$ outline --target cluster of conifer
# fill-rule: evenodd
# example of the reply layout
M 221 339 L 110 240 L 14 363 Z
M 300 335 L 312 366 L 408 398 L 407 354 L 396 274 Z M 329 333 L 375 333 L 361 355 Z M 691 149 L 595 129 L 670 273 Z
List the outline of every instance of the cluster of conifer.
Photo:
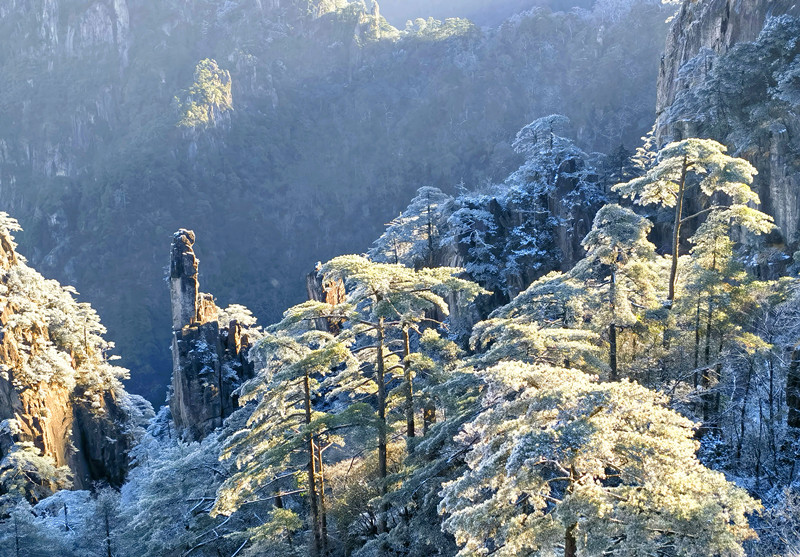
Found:
M 387 555 L 662 554 L 679 555 L 741 554 L 758 531 L 763 539 L 751 552 L 781 551 L 792 544 L 798 406 L 796 358 L 785 351 L 800 335 L 795 279 L 757 280 L 744 264 L 757 244 L 746 239 L 771 231 L 772 219 L 754 208 L 759 199 L 750 187 L 756 169 L 712 140 L 686 139 L 654 153 L 640 150 L 626 180 L 609 189 L 593 175 L 581 152 L 556 133 L 561 118 L 548 116 L 521 130 L 516 143 L 528 160 L 503 186 L 455 199 L 425 187 L 365 256 L 339 256 L 319 268 L 332 303 L 310 301 L 288 309 L 279 323 L 254 332 L 257 376 L 239 389 L 243 406 L 222 427 L 198 444 L 181 442 L 164 408 L 133 453 L 134 465 L 121 494 L 54 496 L 39 503 L 34 512 L 21 501 L 6 507 L 1 535 L 10 542 L 24 535 L 74 551 L 136 555 Z M 531 247 L 562 224 L 543 202 L 567 167 L 585 199 L 605 199 L 582 243 L 585 254 L 570 270 L 546 273 L 517 295 L 505 290 L 510 301 L 482 317 L 475 302 L 493 298 L 482 275 L 436 264 L 444 257 L 470 262 L 480 233 L 478 204 L 502 190 L 532 217 L 504 238 Z M 512 269 L 508 257 L 559 258 L 555 241 L 535 252 L 503 248 L 494 252 L 499 268 Z M 671 243 L 663 256 L 647 237 L 654 227 L 648 215 L 670 224 Z M 104 534 L 78 541 L 75 533 L 101 517 L 109 525 Z M 657 209 L 644 216 L 624 202 Z
M 782 336 L 798 333 L 786 324 L 797 308 L 792 279 L 759 281 L 747 273 L 741 259 L 743 245 L 732 236 L 770 232 L 772 219 L 751 206 L 759 201 L 750 188 L 754 168 L 712 140 L 687 139 L 644 157 L 639 176 L 612 188 L 641 205 L 656 205 L 671 213 L 677 247 L 661 256 L 647 237 L 653 225 L 647 218 L 616 202 L 601 207 L 583 241 L 585 256 L 568 272 L 550 272 L 472 327 L 468 345 L 453 343 L 454 324 L 475 321 L 474 300 L 490 294 L 461 270 L 434 264 L 452 242 L 438 228 L 460 208 L 434 188 L 425 188 L 377 242 L 371 257 L 343 255 L 321 266 L 325 287 L 347 295 L 335 303 L 310 301 L 287 310 L 282 321 L 265 329 L 253 352 L 261 371 L 240 392 L 247 403 L 223 431 L 189 454 L 220 454 L 214 482 L 207 483 L 202 515 L 217 538 L 183 540 L 185 551 L 224 546 L 241 554 L 384 555 L 668 554 L 673 555 L 741 554 L 758 529 L 765 541 L 752 550 L 792 542 L 770 535 L 768 529 L 784 527 L 792 492 L 782 499 L 765 486 L 791 485 L 794 444 L 781 384 L 792 381 L 791 366 L 780 363 L 785 340 L 763 335 L 764 327 L 783 329 Z M 556 173 L 534 173 L 514 185 L 544 191 Z M 773 506 L 758 522 L 753 518 L 761 506 L 756 494 Z M 152 511 L 144 504 L 137 511 L 142 518 Z M 554 134 L 547 143 L 558 149 L 560 141 Z M 539 148 L 536 157 L 553 155 Z

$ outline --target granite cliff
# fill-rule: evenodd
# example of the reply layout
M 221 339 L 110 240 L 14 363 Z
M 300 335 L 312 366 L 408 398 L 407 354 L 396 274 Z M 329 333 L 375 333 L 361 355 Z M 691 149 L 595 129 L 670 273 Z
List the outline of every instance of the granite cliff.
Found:
M 173 330 L 172 350 L 173 370 L 169 405 L 175 425 L 186 439 L 200 440 L 220 425 L 239 406 L 235 390 L 245 380 L 253 377 L 254 367 L 247 355 L 251 343 L 246 324 L 217 308 L 211 295 L 199 292 L 198 261 L 193 250 L 195 236 L 193 231 L 182 229 L 174 234 L 171 249 L 170 276 L 170 290 Z
M 29 480 L 43 490 L 26 490 L 30 495 L 69 485 L 79 489 L 88 489 L 97 481 L 119 487 L 124 481 L 128 467 L 128 453 L 137 440 L 147 419 L 152 416 L 152 407 L 140 397 L 126 393 L 120 381 L 127 377 L 127 370 L 111 365 L 108 353 L 114 346 L 102 339 L 104 330 L 90 305 L 76 302 L 72 290 L 44 278 L 26 265 L 23 258 L 16 253 L 12 234 L 19 226 L 4 213 L 0 213 L 0 470 L 12 465 L 26 467 L 16 454 L 14 464 L 8 457 L 24 446 L 66 472 L 65 483 L 50 485 L 50 480 L 28 473 Z M 0 492 L 8 486 L 0 485 Z
M 606 150 L 623 142 L 631 146 L 652 123 L 657 59 L 662 49 L 667 11 L 657 0 L 615 1 L 613 9 L 569 11 L 573 1 L 537 2 L 551 7 L 522 13 L 492 31 L 463 20 L 415 20 L 406 29 L 389 26 L 375 1 L 308 0 L 9 0 L 0 6 L 0 69 L 5 77 L 0 98 L 0 208 L 15 215 L 27 230 L 18 239 L 35 268 L 79 289 L 101 313 L 132 374 L 130 388 L 158 404 L 170 377 L 168 299 L 159 277 L 164 261 L 155 245 L 182 225 L 203 236 L 205 248 L 224 255 L 204 260 L 204 281 L 220 300 L 240 300 L 266 321 L 276 320 L 287 304 L 302 301 L 303 276 L 314 261 L 364 249 L 423 183 L 453 191 L 461 181 L 469 188 L 503 179 L 520 162 L 509 145 L 519 127 L 541 115 L 562 112 L 574 120 L 577 140 L 588 149 Z
M 796 88 L 790 77 L 798 47 L 795 37 L 799 31 L 796 18 L 800 16 L 800 4 L 793 0 L 703 0 L 683 3 L 671 26 L 660 66 L 657 96 L 656 138 L 659 145 L 691 136 L 712 138 L 727 144 L 733 154 L 747 158 L 758 170 L 755 185 L 762 202 L 762 209 L 774 217 L 781 231 L 768 239 L 777 246 L 788 244 L 789 249 L 796 249 L 800 238 L 800 165 L 797 161 L 800 153 L 800 120 L 791 89 Z

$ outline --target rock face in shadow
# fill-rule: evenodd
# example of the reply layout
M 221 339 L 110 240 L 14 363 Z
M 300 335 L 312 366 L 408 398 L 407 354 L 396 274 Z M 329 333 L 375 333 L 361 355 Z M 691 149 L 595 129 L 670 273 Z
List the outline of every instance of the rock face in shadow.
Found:
M 182 229 L 174 234 L 171 250 L 170 287 L 173 327 L 172 353 L 173 371 L 169 404 L 176 427 L 186 439 L 200 440 L 220 425 L 238 406 L 238 400 L 234 392 L 241 382 L 253 376 L 253 364 L 246 358 L 251 343 L 241 324 L 233 319 L 227 326 L 221 325 L 218 319 L 219 312 L 211 295 L 199 292 L 198 275 L 198 261 L 193 251 L 195 237 L 192 231 Z
M 767 17 L 783 14 L 800 15 L 800 7 L 795 0 L 702 0 L 684 2 L 674 20 L 667 36 L 666 44 L 659 71 L 657 95 L 657 131 L 661 134 L 668 133 L 669 122 L 664 120 L 665 111 L 674 103 L 681 88 L 687 85 L 679 79 L 679 71 L 684 64 L 696 56 L 704 49 L 709 49 L 718 54 L 724 54 L 737 43 L 753 41 L 757 38 L 763 27 Z
M 66 468 L 73 488 L 90 490 L 96 481 L 119 487 L 124 482 L 128 468 L 128 453 L 136 442 L 144 424 L 153 414 L 151 405 L 140 397 L 126 393 L 119 380 L 126 372 L 110 365 L 102 351 L 112 347 L 93 333 L 102 331 L 102 326 L 89 324 L 96 315 L 87 305 L 76 303 L 69 291 L 54 281 L 48 281 L 24 264 L 24 260 L 17 255 L 7 215 L 0 213 L 0 469 L 15 445 L 29 443 L 56 466 Z M 46 478 L 29 478 L 45 491 L 65 486 L 50 484 Z M 27 493 L 43 493 L 40 488 Z
M 725 55 L 736 56 L 735 45 L 756 41 L 770 17 L 785 15 L 800 17 L 800 4 L 794 0 L 703 0 L 683 3 L 672 24 L 660 66 L 657 93 L 657 120 L 655 130 L 658 146 L 688 137 L 712 138 L 725 143 L 733 154 L 745 158 L 758 169 L 754 184 L 762 202 L 761 209 L 773 217 L 780 230 L 767 241 L 790 251 L 796 249 L 800 238 L 800 165 L 797 161 L 800 154 L 800 120 L 795 109 L 764 108 L 774 92 L 774 83 L 762 83 L 759 92 L 745 91 L 734 95 L 738 107 L 731 112 L 720 99 L 706 99 L 707 104 L 720 103 L 720 107 L 698 115 L 699 109 L 680 107 L 684 100 L 708 84 L 710 75 Z M 772 74 L 766 81 L 775 77 L 780 68 L 770 66 Z M 760 114 L 757 124 L 749 120 L 751 114 Z M 712 95 L 724 95 L 712 87 Z M 769 60 L 760 60 L 760 64 L 769 64 Z

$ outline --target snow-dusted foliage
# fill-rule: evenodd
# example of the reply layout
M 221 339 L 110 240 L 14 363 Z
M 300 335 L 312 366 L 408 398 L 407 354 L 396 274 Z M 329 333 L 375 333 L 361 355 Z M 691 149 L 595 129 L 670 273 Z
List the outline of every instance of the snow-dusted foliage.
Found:
M 549 554 L 562 547 L 565 555 L 644 555 L 670 551 L 677 555 L 742 555 L 742 541 L 754 535 L 745 516 L 760 507 L 745 491 L 728 483 L 721 473 L 708 470 L 696 459 L 693 424 L 665 406 L 666 398 L 631 382 L 601 383 L 581 372 L 540 364 L 504 363 L 485 371 L 489 391 L 485 398 L 493 403 L 459 433 L 458 442 L 466 447 L 468 468 L 463 476 L 444 485 L 440 510 L 448 515 L 443 527 L 452 532 L 462 549 L 458 555 L 492 554 L 502 556 Z
M 106 331 L 94 309 L 87 303 L 78 302 L 75 298 L 76 292 L 73 288 L 61 286 L 57 281 L 46 279 L 26 265 L 22 256 L 16 255 L 15 260 L 7 269 L 0 268 L 0 301 L 8 314 L 3 323 L 5 333 L 17 339 L 18 357 L 16 362 L 6 362 L 0 372 L 3 378 L 10 380 L 17 389 L 37 388 L 41 385 L 56 384 L 71 390 L 79 388 L 81 395 L 95 408 L 100 408 L 100 398 L 105 391 L 113 391 L 118 394 L 123 394 L 121 381 L 128 378 L 128 371 L 111 363 L 114 358 L 110 354 L 114 344 L 102 338 Z M 15 221 L 3 213 L 0 229 L 10 245 L 14 245 L 9 233 L 20 228 Z
M 433 264 L 434 250 L 439 247 L 442 236 L 441 224 L 447 206 L 453 198 L 434 187 L 426 186 L 420 188 L 408 207 L 396 218 L 389 223 L 383 235 L 375 241 L 368 255 L 372 261 L 383 263 L 400 263 L 410 267 L 429 266 Z
M 581 247 L 567 239 L 577 229 L 579 235 L 588 232 L 588 224 L 606 197 L 594 159 L 565 137 L 570 122 L 564 115 L 551 115 L 536 120 L 519 131 L 511 146 L 524 163 L 502 183 L 485 187 L 475 192 L 464 191 L 453 199 L 434 187 L 423 187 L 399 217 L 390 223 L 369 254 L 374 261 L 397 263 L 418 267 L 459 261 L 471 277 L 498 294 L 513 296 L 545 272 L 560 268 L 565 261 L 571 262 Z M 611 168 L 609 174 L 615 172 L 628 177 L 628 157 L 618 157 L 617 169 Z
M 0 505 L 13 506 L 21 499 L 34 503 L 63 488 L 88 486 L 92 481 L 107 481 L 118 486 L 124 479 L 128 450 L 143 432 L 142 426 L 152 415 L 151 405 L 138 395 L 130 395 L 123 389 L 122 380 L 128 378 L 128 371 L 113 364 L 113 344 L 102 337 L 106 331 L 90 304 L 77 301 L 74 289 L 46 279 L 26 264 L 23 257 L 15 253 L 12 232 L 20 230 L 17 221 L 0 212 L 0 406 L 0 461 Z

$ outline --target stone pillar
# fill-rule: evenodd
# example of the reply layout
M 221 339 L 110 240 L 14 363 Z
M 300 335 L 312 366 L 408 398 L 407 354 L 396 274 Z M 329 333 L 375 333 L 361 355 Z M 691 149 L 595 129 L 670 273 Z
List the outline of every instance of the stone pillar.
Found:
M 247 333 L 236 320 L 221 330 L 218 320 L 219 311 L 211 295 L 199 291 L 198 272 L 198 261 L 192 249 L 195 239 L 194 232 L 182 229 L 174 234 L 171 249 L 170 279 L 173 325 L 172 354 L 173 362 L 172 389 L 169 404 L 175 425 L 185 439 L 200 440 L 222 424 L 224 420 L 238 407 L 238 397 L 233 393 L 243 381 L 253 377 L 254 365 L 246 358 L 250 345 Z
M 193 251 L 192 247 L 195 241 L 195 235 L 191 230 L 181 229 L 174 234 L 171 249 L 170 280 L 170 288 L 173 330 L 178 331 L 186 326 L 195 324 L 197 320 L 199 290 L 198 283 L 198 261 Z

